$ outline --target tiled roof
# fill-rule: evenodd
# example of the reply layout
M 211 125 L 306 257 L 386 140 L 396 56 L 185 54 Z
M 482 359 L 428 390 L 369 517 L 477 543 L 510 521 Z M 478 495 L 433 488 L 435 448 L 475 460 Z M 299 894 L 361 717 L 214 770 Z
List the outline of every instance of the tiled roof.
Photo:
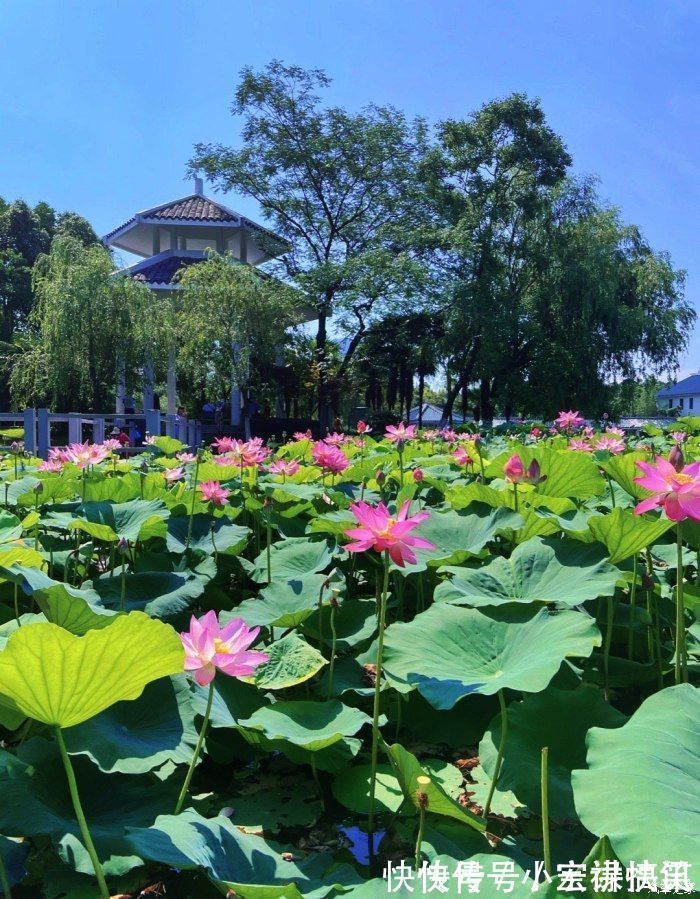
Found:
M 202 258 L 196 258 L 174 255 L 158 261 L 150 265 L 143 267 L 132 275 L 133 279 L 139 281 L 149 284 L 170 284 L 174 282 L 176 273 L 182 268 L 202 261 Z
M 239 218 L 225 208 L 203 196 L 195 194 L 182 199 L 174 201 L 164 206 L 158 207 L 143 211 L 141 215 L 146 218 L 153 218 L 165 220 L 183 220 L 225 222 L 237 222 Z
M 657 397 L 662 398 L 669 398 L 690 395 L 696 395 L 700 394 L 700 372 L 686 378 L 674 385 L 664 389 L 657 393 Z

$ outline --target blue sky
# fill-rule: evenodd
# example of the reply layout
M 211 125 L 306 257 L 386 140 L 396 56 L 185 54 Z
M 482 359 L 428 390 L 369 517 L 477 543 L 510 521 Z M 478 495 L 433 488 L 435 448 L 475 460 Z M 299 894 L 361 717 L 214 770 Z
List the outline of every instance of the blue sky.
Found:
M 564 137 L 578 172 L 598 175 L 602 196 L 620 207 L 626 219 L 639 225 L 655 247 L 669 251 L 676 265 L 688 270 L 687 297 L 700 309 L 700 262 L 697 251 L 700 208 L 700 4 L 694 0 L 315 0 L 167 0 L 121 0 L 117 3 L 73 0 L 0 0 L 0 196 L 47 202 L 85 215 L 102 234 L 138 210 L 190 192 L 183 173 L 195 141 L 237 142 L 238 126 L 229 111 L 239 69 L 246 64 L 261 66 L 274 57 L 305 66 L 324 68 L 334 79 L 328 99 L 355 109 L 369 101 L 390 103 L 433 120 L 466 116 L 483 102 L 519 90 L 540 98 L 552 126 Z M 700 328 L 680 369 L 685 374 L 700 368 Z M 228 204 L 255 217 L 254 204 L 228 196 Z

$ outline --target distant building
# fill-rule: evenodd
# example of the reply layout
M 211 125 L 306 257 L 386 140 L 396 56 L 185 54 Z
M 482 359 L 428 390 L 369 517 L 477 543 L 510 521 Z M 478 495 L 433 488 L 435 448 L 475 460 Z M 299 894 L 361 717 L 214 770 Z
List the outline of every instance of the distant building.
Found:
M 694 413 L 700 414 L 700 371 L 683 379 L 676 384 L 657 392 L 657 401 L 660 409 L 666 410 L 679 409 L 681 414 Z
M 422 424 L 425 427 L 435 427 L 444 425 L 446 423 L 443 414 L 443 408 L 431 403 L 424 403 L 422 407 Z M 408 424 L 417 424 L 419 420 L 419 414 L 421 407 L 415 406 L 409 411 L 408 420 Z M 463 417 L 453 411 L 452 418 L 454 424 L 462 424 L 464 421 Z

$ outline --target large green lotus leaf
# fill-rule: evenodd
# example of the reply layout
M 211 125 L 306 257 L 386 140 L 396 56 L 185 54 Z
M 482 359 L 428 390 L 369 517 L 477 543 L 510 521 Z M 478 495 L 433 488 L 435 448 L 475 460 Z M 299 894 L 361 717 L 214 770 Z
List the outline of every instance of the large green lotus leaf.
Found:
M 0 693 L 12 699 L 26 715 L 47 724 L 67 727 L 81 723 L 121 700 L 136 699 L 150 681 L 183 671 L 184 651 L 178 634 L 168 625 L 139 612 L 116 616 L 110 625 L 78 637 L 51 623 L 40 623 L 22 627 L 12 634 L 0 656 Z
M 615 564 L 628 558 L 653 544 L 675 524 L 671 521 L 663 518 L 657 519 L 639 516 L 629 511 L 617 507 L 608 514 L 591 518 L 588 525 L 596 540 L 604 544 L 608 552 L 610 562 Z
M 486 566 L 476 569 L 451 567 L 446 569 L 453 577 L 439 585 L 435 592 L 435 599 L 463 605 L 478 606 L 495 606 L 511 602 L 530 603 L 537 602 L 554 603 L 565 606 L 576 606 L 600 596 L 613 596 L 620 572 L 606 561 L 600 547 L 561 539 L 544 539 L 539 537 L 519 545 L 508 560 L 498 555 Z
M 144 858 L 181 870 L 202 868 L 213 881 L 244 899 L 299 899 L 302 895 L 315 899 L 319 899 L 356 881 L 358 876 L 347 866 L 335 866 L 331 856 L 316 853 L 302 862 L 293 861 L 294 855 L 283 846 L 241 831 L 225 817 L 206 819 L 189 809 L 176 816 L 162 814 L 151 828 L 127 828 L 127 839 L 135 853 Z
M 81 635 L 94 628 L 101 628 L 109 625 L 114 616 L 113 612 L 101 606 L 99 595 L 88 587 L 77 588 L 51 578 L 40 570 L 17 565 L 13 565 L 10 569 L 0 569 L 0 576 L 17 584 L 25 594 L 33 596 L 48 621 L 58 625 L 74 634 Z
M 573 497 L 579 499 L 600 495 L 605 489 L 605 482 L 595 462 L 585 455 L 547 448 L 540 453 L 541 474 L 547 478 L 537 486 L 537 492 L 544 496 Z
M 634 479 L 641 476 L 642 472 L 635 463 L 639 461 L 649 461 L 649 453 L 639 452 L 631 452 L 623 455 L 612 457 L 599 463 L 600 466 L 610 477 L 618 485 L 629 495 L 638 501 L 651 494 L 646 489 L 635 483 Z
M 99 503 L 105 502 L 118 503 L 124 503 L 141 498 L 141 475 L 131 472 L 126 474 L 122 473 L 120 477 L 103 477 L 99 479 L 90 478 L 86 481 L 84 491 L 84 501 Z M 147 478 L 142 482 L 145 488 Z M 82 492 L 82 484 L 79 491 Z
M 523 804 L 537 814 L 541 814 L 540 774 L 542 747 L 548 747 L 549 813 L 555 819 L 576 819 L 571 782 L 571 771 L 585 764 L 585 736 L 590 727 L 616 728 L 623 725 L 627 718 L 607 703 L 598 689 L 589 685 L 583 685 L 573 691 L 561 690 L 550 686 L 543 692 L 526 695 L 522 702 L 511 702 L 508 708 L 508 731 L 504 757 L 498 783 L 500 790 L 511 790 Z M 480 744 L 478 755 L 489 778 L 495 774 L 497 752 L 501 734 L 501 714 L 493 719 Z
M 5 569 L 10 569 L 16 566 L 29 567 L 37 569 L 41 569 L 47 562 L 40 553 L 30 547 L 13 544 L 0 545 L 0 568 Z M 0 577 L 4 578 L 4 574 Z
M 185 764 L 190 762 L 198 734 L 194 724 L 194 715 L 188 681 L 183 675 L 171 678 L 163 678 L 148 684 L 139 699 L 117 703 L 93 718 L 74 727 L 65 729 L 64 736 L 69 753 L 87 755 L 102 771 L 135 774 L 145 773 L 166 763 Z
M 26 874 L 25 861 L 30 851 L 30 845 L 26 840 L 10 839 L 0 835 L 0 858 L 3 863 L 9 886 L 13 886 L 19 883 L 23 879 Z
M 6 480 L 0 488 L 0 498 L 5 505 L 9 504 L 13 505 L 34 506 L 36 501 L 36 497 L 33 491 L 36 484 L 42 482 L 38 477 L 25 475 L 17 480 L 13 481 Z
M 440 783 L 431 776 L 429 784 L 419 784 L 418 777 L 430 776 L 430 772 L 424 768 L 415 756 L 397 743 L 386 747 L 392 767 L 401 787 L 405 798 L 418 808 L 419 804 L 418 794 L 420 790 L 427 795 L 429 813 L 459 820 L 481 832 L 486 830 L 486 822 L 450 797 Z
M 69 524 L 69 528 L 82 530 L 97 539 L 112 542 L 123 538 L 133 543 L 138 540 L 142 529 L 154 518 L 165 519 L 171 514 L 163 502 L 156 500 L 149 501 L 137 499 L 122 503 L 96 502 L 86 502 L 76 510 L 77 514 Z
M 204 590 L 204 582 L 187 570 L 181 573 L 169 572 L 150 572 L 125 574 L 125 607 L 127 611 L 140 610 L 153 617 L 166 618 L 188 610 Z M 93 587 L 106 607 L 118 610 L 120 605 L 121 591 L 121 575 L 109 576 L 93 580 Z
M 233 523 L 226 517 L 214 519 L 214 534 L 212 540 L 212 516 L 200 513 L 193 516 L 192 533 L 189 545 L 190 549 L 210 554 L 216 552 L 225 552 L 233 555 L 245 548 L 250 534 L 250 529 Z M 183 515 L 168 519 L 166 545 L 169 552 L 185 553 L 189 523 L 189 516 Z
M 348 736 L 353 736 L 371 719 L 361 710 L 347 706 L 336 700 L 321 702 L 293 700 L 278 702 L 271 706 L 264 706 L 255 711 L 251 717 L 239 721 L 238 725 L 246 737 L 255 742 L 258 734 L 270 741 L 287 742 L 312 752 L 323 749 Z
M 282 580 L 275 579 L 254 598 L 244 601 L 230 613 L 223 613 L 221 617 L 223 623 L 232 618 L 240 617 L 250 626 L 268 626 L 289 628 L 298 626 L 317 609 L 322 588 L 327 578 L 324 574 L 312 573 Z M 323 601 L 327 602 L 331 595 L 330 588 L 324 588 L 323 593 Z
M 325 540 L 311 540 L 305 536 L 298 538 L 287 538 L 272 545 L 270 554 L 271 558 L 271 569 L 273 579 L 284 580 L 315 572 L 320 572 L 327 568 L 332 558 L 333 544 Z M 262 551 L 255 560 L 255 567 L 251 576 L 256 582 L 267 582 L 267 558 L 266 551 Z
M 342 602 L 335 611 L 334 618 L 336 637 L 336 649 L 352 648 L 360 643 L 371 639 L 377 630 L 377 607 L 375 599 L 357 599 L 353 598 Z M 317 645 L 319 638 L 319 613 L 317 609 L 304 623 L 302 629 L 303 633 L 312 637 L 313 642 Z M 332 647 L 332 630 L 330 625 L 331 611 L 330 606 L 324 605 L 321 611 L 323 619 L 323 627 L 322 636 L 324 644 L 328 647 Z
M 211 712 L 211 725 L 216 728 L 235 727 L 239 719 L 249 717 L 266 701 L 263 693 L 254 686 L 232 677 L 220 676 L 215 678 L 214 687 L 214 695 Z M 205 713 L 209 690 L 209 686 L 201 686 L 193 683 L 192 705 L 195 712 L 203 717 Z
M 247 833 L 264 834 L 276 834 L 289 828 L 309 827 L 316 823 L 323 813 L 323 803 L 317 792 L 317 788 L 310 777 L 306 780 L 300 776 L 299 768 L 294 767 L 293 773 L 274 773 L 262 775 L 257 782 L 244 784 L 236 796 L 226 800 L 226 805 L 234 809 L 231 819 L 235 825 Z
M 265 690 L 275 690 L 293 686 L 308 680 L 316 674 L 327 662 L 319 652 L 293 631 L 264 650 L 269 656 L 269 660 L 257 668 L 254 676 L 243 679 Z
M 695 863 L 700 856 L 700 691 L 691 685 L 683 684 L 663 690 L 647 698 L 624 726 L 615 730 L 590 729 L 587 739 L 587 769 L 574 771 L 572 779 L 576 808 L 583 825 L 594 834 L 608 836 L 616 853 L 625 864 L 646 859 L 661 865 L 663 861 L 680 859 Z
M 0 509 L 0 544 L 4 544 L 9 543 L 21 538 L 23 531 L 23 527 L 19 518 L 5 509 Z
M 168 436 L 155 436 L 152 441 L 152 445 L 156 447 L 163 453 L 166 455 L 173 455 L 186 449 L 186 444 L 175 438 Z
M 468 513 L 461 513 L 451 510 L 431 514 L 429 519 L 423 522 L 415 532 L 419 536 L 428 540 L 436 547 L 432 550 L 422 549 L 416 550 L 417 565 L 407 565 L 402 571 L 407 574 L 422 569 L 427 565 L 434 567 L 447 564 L 459 564 L 471 556 L 478 556 L 487 544 L 499 534 L 508 529 L 516 529 L 522 525 L 522 519 L 519 514 L 510 509 L 503 507 L 496 509 L 480 504 L 475 504 Z
M 473 693 L 492 694 L 505 688 L 535 693 L 545 688 L 566 658 L 588 657 L 594 647 L 601 644 L 601 635 L 592 618 L 583 612 L 568 610 L 552 614 L 545 609 L 516 609 L 511 605 L 487 614 L 476 609 L 464 608 L 445 603 L 437 603 L 407 623 L 397 622 L 386 630 L 384 659 L 386 676 L 391 680 L 415 687 L 436 709 L 450 709 L 461 698 Z
M 370 800 L 371 764 L 363 764 L 348 768 L 337 774 L 332 783 L 333 796 L 344 806 L 355 813 L 369 814 Z M 378 765 L 377 778 L 377 791 L 375 797 L 377 811 L 396 813 L 405 800 L 401 786 L 391 765 Z M 456 798 L 461 791 L 463 776 L 454 765 L 439 759 L 430 758 L 421 760 L 420 764 L 425 773 L 451 797 Z
M 56 744 L 43 739 L 32 739 L 20 747 L 15 756 L 0 750 L 0 788 L 3 798 L 0 808 L 0 829 L 4 835 L 24 837 L 46 835 L 55 843 L 63 860 L 77 871 L 88 874 L 93 873 L 92 863 L 82 843 L 62 762 Z M 85 814 L 98 855 L 108 875 L 124 873 L 140 863 L 125 838 L 124 830 L 127 825 L 148 827 L 159 813 L 174 804 L 177 786 L 153 782 L 147 778 L 102 774 L 88 759 L 74 758 L 73 763 Z
M 326 513 L 318 516 L 314 518 L 308 523 L 307 530 L 310 534 L 322 533 L 330 535 L 336 538 L 342 538 L 347 530 L 354 527 L 357 523 L 352 513 L 347 510 L 342 510 Z
M 504 506 L 513 508 L 514 504 L 512 490 L 508 489 L 497 490 L 493 487 L 480 483 L 472 483 L 467 485 L 461 484 L 452 484 L 445 492 L 445 500 L 456 510 L 461 510 L 469 507 L 474 503 L 484 504 L 496 508 Z

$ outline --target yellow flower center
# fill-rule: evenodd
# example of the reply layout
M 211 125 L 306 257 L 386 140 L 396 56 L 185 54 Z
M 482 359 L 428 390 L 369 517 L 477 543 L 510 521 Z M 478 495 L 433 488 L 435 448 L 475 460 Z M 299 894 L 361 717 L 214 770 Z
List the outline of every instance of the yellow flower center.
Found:
M 383 537 L 387 537 L 391 536 L 391 532 L 397 520 L 390 517 L 387 521 L 385 528 L 379 532 L 379 536 Z
M 682 473 L 677 473 L 673 478 L 674 481 L 679 484 L 684 484 L 692 482 L 695 478 L 691 475 Z
M 217 637 L 214 640 L 214 648 L 216 653 L 220 653 L 224 654 L 230 652 L 230 648 L 227 642 L 224 641 Z

